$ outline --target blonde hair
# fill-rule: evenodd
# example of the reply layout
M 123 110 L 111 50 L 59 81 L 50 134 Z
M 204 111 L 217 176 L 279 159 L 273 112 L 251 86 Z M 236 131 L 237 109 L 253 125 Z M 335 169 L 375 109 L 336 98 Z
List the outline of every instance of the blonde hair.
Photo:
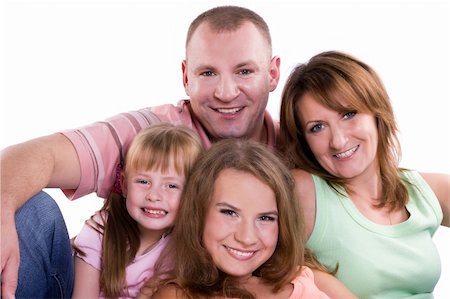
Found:
M 125 163 L 123 173 L 125 178 L 140 170 L 159 170 L 164 172 L 173 166 L 180 175 L 188 176 L 195 161 L 202 151 L 202 145 L 197 135 L 191 129 L 166 123 L 159 123 L 140 131 L 133 140 L 126 154 Z M 103 219 L 104 226 L 96 221 L 95 228 L 103 234 L 102 253 L 102 263 L 100 275 L 100 289 L 107 298 L 123 296 L 123 291 L 126 284 L 126 268 L 134 259 L 140 244 L 140 235 L 136 221 L 129 214 L 126 207 L 125 199 L 121 194 L 111 193 L 101 210 L 107 212 L 100 214 L 108 216 Z
M 345 186 L 345 181 L 341 178 L 333 176 L 322 167 L 313 154 L 306 140 L 298 113 L 298 103 L 305 94 L 312 96 L 316 101 L 325 106 L 341 113 L 347 112 L 351 109 L 374 115 L 377 124 L 378 136 L 377 160 L 380 166 L 380 171 L 382 190 L 379 207 L 387 206 L 391 209 L 403 208 L 408 198 L 407 190 L 401 179 L 398 166 L 401 154 L 401 149 L 397 135 L 398 129 L 390 100 L 381 80 L 374 70 L 366 64 L 347 54 L 335 51 L 329 51 L 314 56 L 307 63 L 298 65 L 291 73 L 283 89 L 280 113 L 280 149 L 292 167 L 300 168 L 324 178 L 332 186 Z M 337 99 L 345 99 L 345 106 Z

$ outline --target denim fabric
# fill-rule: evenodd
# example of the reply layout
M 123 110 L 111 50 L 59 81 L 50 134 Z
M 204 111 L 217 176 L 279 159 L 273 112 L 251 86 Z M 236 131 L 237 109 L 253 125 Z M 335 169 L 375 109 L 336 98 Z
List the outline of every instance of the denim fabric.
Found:
M 16 213 L 16 226 L 18 234 L 20 251 L 20 260 L 18 284 L 16 295 L 17 298 L 70 298 L 73 290 L 74 274 L 73 256 L 68 233 L 62 214 L 57 204 L 51 196 L 44 192 L 40 192 L 34 196 L 20 209 Z

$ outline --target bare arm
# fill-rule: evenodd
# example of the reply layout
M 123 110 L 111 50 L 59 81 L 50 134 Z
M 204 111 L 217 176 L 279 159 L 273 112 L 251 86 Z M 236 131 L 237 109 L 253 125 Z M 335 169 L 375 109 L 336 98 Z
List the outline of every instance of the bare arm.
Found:
M 292 173 L 294 177 L 295 181 L 295 190 L 299 199 L 300 205 L 302 209 L 304 216 L 305 225 L 306 233 L 306 237 L 309 238 L 313 230 L 315 221 L 316 207 L 315 191 L 313 179 L 311 174 L 301 170 L 293 170 Z
M 98 298 L 100 294 L 100 287 L 99 283 L 100 275 L 100 271 L 85 262 L 81 258 L 75 257 L 75 283 L 72 298 L 78 298 L 82 299 L 87 298 Z
M 340 282 L 337 278 L 330 274 L 317 270 L 313 270 L 314 276 L 314 281 L 318 288 L 325 293 L 332 299 L 334 298 L 339 299 L 356 299 L 357 297 L 344 286 L 342 282 Z
M 443 219 L 441 224 L 445 226 L 450 227 L 450 175 L 445 174 L 425 173 L 420 173 L 430 186 L 437 197 L 440 203 L 443 213 Z
M 2 294 L 3 298 L 8 298 L 15 293 L 17 282 L 19 259 L 19 249 L 14 217 L 16 210 L 20 207 L 30 198 L 45 187 L 77 188 L 80 178 L 80 168 L 78 158 L 72 143 L 62 134 L 54 134 L 5 148 L 1 153 L 1 232 Z

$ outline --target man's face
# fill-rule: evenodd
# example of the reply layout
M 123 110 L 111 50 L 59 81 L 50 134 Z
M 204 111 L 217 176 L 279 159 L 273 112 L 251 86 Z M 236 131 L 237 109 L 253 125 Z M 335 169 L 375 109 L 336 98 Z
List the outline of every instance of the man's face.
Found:
M 244 137 L 260 141 L 264 141 L 263 128 L 263 119 L 270 91 L 274 90 L 278 84 L 280 59 L 276 57 L 271 60 L 271 51 L 269 43 L 252 23 L 246 22 L 236 31 L 213 32 L 207 23 L 201 24 L 194 33 L 186 49 L 186 59 L 183 63 L 183 77 L 186 93 L 190 98 L 193 111 L 206 129 L 212 139 L 233 138 Z

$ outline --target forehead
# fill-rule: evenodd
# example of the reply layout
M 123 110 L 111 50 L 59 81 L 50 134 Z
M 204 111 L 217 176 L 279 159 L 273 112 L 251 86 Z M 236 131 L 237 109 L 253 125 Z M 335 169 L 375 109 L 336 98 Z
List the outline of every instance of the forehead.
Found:
M 234 59 L 239 60 L 270 61 L 271 55 L 271 46 L 254 24 L 250 22 L 245 22 L 235 30 L 223 30 L 221 31 L 213 30 L 209 24 L 205 22 L 200 25 L 194 33 L 186 48 L 186 58 L 189 64 L 212 64 L 222 59 L 229 61 Z
M 269 210 L 277 210 L 277 204 L 274 191 L 272 190 L 270 186 L 253 175 L 247 172 L 229 168 L 220 172 L 214 184 L 214 189 L 213 193 L 212 206 L 221 202 L 229 204 L 237 208 L 257 213 L 261 212 L 265 212 Z

